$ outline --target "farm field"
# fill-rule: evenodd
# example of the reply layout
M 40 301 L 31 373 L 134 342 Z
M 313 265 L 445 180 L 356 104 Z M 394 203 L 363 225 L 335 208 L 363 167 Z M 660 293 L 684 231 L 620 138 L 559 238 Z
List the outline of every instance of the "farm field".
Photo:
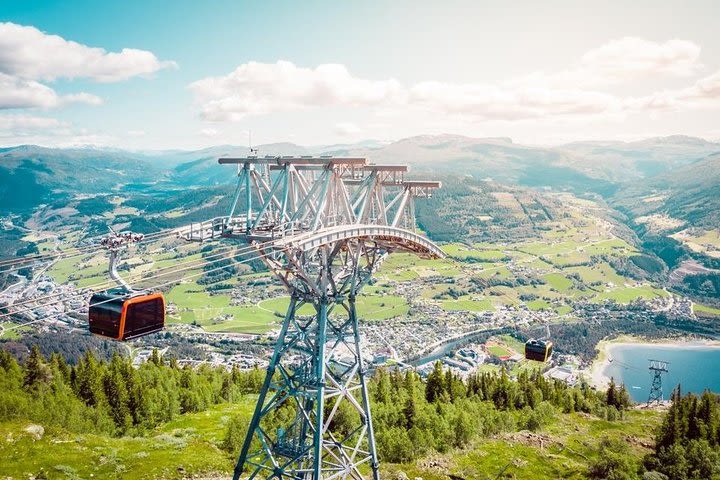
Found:
M 696 252 L 701 253 L 714 258 L 720 258 L 720 229 L 710 229 L 706 230 L 686 229 L 670 236 L 684 243 L 687 247 Z
M 713 307 L 695 303 L 693 306 L 693 309 L 696 315 L 714 317 L 720 317 L 720 308 Z
M 592 203 L 574 199 L 569 201 L 571 215 L 545 223 L 537 238 L 505 242 L 447 243 L 440 246 L 448 257 L 439 260 L 425 259 L 406 253 L 395 253 L 385 259 L 376 276 L 377 282 L 366 287 L 357 300 L 359 318 L 365 322 L 405 317 L 417 302 L 431 304 L 449 314 L 458 315 L 496 311 L 507 307 L 560 316 L 572 315 L 573 303 L 579 301 L 628 303 L 638 299 L 650 300 L 667 294 L 652 285 L 624 277 L 611 266 L 612 259 L 625 259 L 637 252 L 632 246 L 613 235 L 607 223 L 583 212 L 584 205 Z M 133 257 L 121 271 L 122 276 L 138 281 L 135 285 L 151 287 L 155 284 L 191 275 L 190 281 L 172 287 L 166 292 L 168 302 L 177 309 L 170 321 L 199 326 L 209 332 L 263 333 L 277 326 L 287 309 L 288 301 L 284 288 L 267 273 L 249 274 L 247 265 L 239 265 L 236 275 L 216 282 L 226 288 L 216 289 L 214 284 L 197 283 L 204 271 L 197 267 L 203 260 L 198 244 L 178 244 L 173 252 L 167 253 L 152 245 L 143 246 L 141 254 Z M 58 282 L 70 281 L 81 287 L 108 284 L 105 253 L 63 260 L 54 264 L 47 272 Z M 512 208 L 518 205 L 518 197 L 512 195 L 501 197 Z M 260 288 L 253 286 L 252 275 L 267 277 Z M 419 292 L 410 294 L 405 289 L 414 283 L 423 285 Z M 54 238 L 42 238 L 43 246 L 53 248 Z M 314 314 L 311 306 L 302 306 L 300 313 L 304 315 Z M 163 274 L 167 275 L 143 281 L 142 276 Z M 180 272 L 170 273 L 175 266 L 184 269 Z
M 488 311 L 494 310 L 494 306 L 489 299 L 476 300 L 468 299 L 459 299 L 457 300 L 446 300 L 442 302 L 442 308 L 447 311 L 469 311 L 471 312 Z

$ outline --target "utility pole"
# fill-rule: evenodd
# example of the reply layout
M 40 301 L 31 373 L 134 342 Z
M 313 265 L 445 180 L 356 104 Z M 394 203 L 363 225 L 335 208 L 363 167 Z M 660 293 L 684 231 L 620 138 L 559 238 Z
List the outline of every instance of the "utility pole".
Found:
M 662 380 L 662 373 L 668 373 L 668 368 L 669 362 L 658 360 L 654 360 L 650 359 L 649 369 L 653 374 L 653 378 L 651 388 L 648 399 L 647 406 L 648 408 L 654 403 L 659 404 L 663 401 Z

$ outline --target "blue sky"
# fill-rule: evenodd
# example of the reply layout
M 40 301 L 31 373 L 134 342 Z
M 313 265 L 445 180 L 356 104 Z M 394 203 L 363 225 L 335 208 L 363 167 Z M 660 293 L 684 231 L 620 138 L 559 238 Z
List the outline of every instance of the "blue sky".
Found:
M 0 1 L 0 145 L 27 143 L 54 145 L 95 144 L 137 149 L 202 147 L 217 144 L 245 144 L 251 128 L 254 143 L 289 141 L 307 145 L 352 142 L 368 138 L 390 140 L 421 134 L 453 133 L 474 136 L 509 136 L 523 143 L 549 144 L 588 139 L 629 140 L 658 135 L 685 134 L 720 140 L 720 36 L 717 32 L 720 2 L 459 2 L 387 1 L 383 2 L 97 1 Z

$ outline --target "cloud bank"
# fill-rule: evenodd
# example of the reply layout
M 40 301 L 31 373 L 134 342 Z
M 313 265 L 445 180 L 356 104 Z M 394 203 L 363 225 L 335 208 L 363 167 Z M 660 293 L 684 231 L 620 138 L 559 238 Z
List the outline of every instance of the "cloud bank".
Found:
M 103 102 L 99 97 L 85 92 L 60 96 L 54 89 L 42 82 L 53 82 L 60 78 L 73 79 L 84 78 L 99 82 L 119 82 L 138 76 L 149 76 L 163 69 L 177 67 L 173 61 L 161 61 L 150 51 L 126 48 L 118 52 L 108 52 L 101 48 L 95 48 L 42 32 L 34 27 L 5 22 L 0 24 L 0 109 L 54 108 L 71 103 L 83 103 L 97 106 Z
M 24 26 L 6 22 L 0 24 L 0 72 L 22 78 L 36 80 L 53 81 L 59 78 L 87 78 L 100 82 L 118 82 L 137 76 L 147 76 L 166 68 L 177 67 L 174 61 L 160 61 L 152 52 L 129 48 L 125 48 L 118 52 L 108 52 L 101 48 L 89 47 L 76 42 L 67 40 L 57 35 L 47 34 L 31 26 Z
M 312 68 L 299 67 L 288 61 L 272 63 L 249 62 L 241 65 L 227 75 L 203 78 L 189 85 L 202 118 L 211 122 L 238 121 L 247 116 L 322 107 L 358 107 L 403 110 L 420 110 L 432 113 L 488 120 L 512 121 L 548 117 L 611 115 L 666 109 L 692 109 L 717 106 L 720 101 L 720 72 L 698 79 L 690 86 L 675 90 L 651 91 L 635 96 L 625 96 L 614 93 L 609 87 L 649 78 L 679 77 L 685 78 L 697 75 L 704 67 L 699 63 L 700 47 L 690 41 L 675 39 L 660 43 L 636 37 L 624 37 L 606 43 L 585 53 L 576 64 L 557 72 L 536 72 L 496 84 L 471 83 L 461 84 L 429 80 L 406 86 L 394 79 L 376 80 L 354 77 L 344 65 L 325 64 Z

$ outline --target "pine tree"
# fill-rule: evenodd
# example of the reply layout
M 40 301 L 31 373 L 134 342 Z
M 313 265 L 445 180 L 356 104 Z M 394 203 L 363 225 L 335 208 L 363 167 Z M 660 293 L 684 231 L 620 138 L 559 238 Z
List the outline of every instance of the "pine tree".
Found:
M 89 406 L 100 406 L 106 403 L 102 385 L 103 367 L 95 358 L 91 351 L 87 351 L 83 359 L 79 361 L 75 371 L 76 371 L 74 388 L 78 396 Z
M 617 398 L 616 385 L 613 378 L 611 376 L 610 382 L 608 388 L 606 392 L 606 404 L 609 406 L 617 407 Z
M 37 345 L 33 345 L 31 352 L 26 361 L 24 367 L 24 380 L 23 385 L 26 389 L 30 390 L 39 388 L 43 383 L 47 383 L 51 378 L 50 369 L 45 363 L 45 360 L 40 351 Z
M 410 430 L 415 424 L 417 413 L 417 407 L 414 396 L 410 395 L 407 400 L 404 407 L 403 412 L 405 424 L 404 425 L 405 429 Z
M 425 397 L 428 403 L 432 403 L 439 399 L 445 389 L 444 387 L 442 365 L 438 360 L 434 365 L 433 369 L 427 378 L 425 386 Z
M 390 398 L 390 383 L 388 374 L 385 369 L 381 368 L 377 370 L 376 379 L 376 385 L 375 393 L 374 397 L 376 402 L 383 403 L 383 404 L 388 402 Z

